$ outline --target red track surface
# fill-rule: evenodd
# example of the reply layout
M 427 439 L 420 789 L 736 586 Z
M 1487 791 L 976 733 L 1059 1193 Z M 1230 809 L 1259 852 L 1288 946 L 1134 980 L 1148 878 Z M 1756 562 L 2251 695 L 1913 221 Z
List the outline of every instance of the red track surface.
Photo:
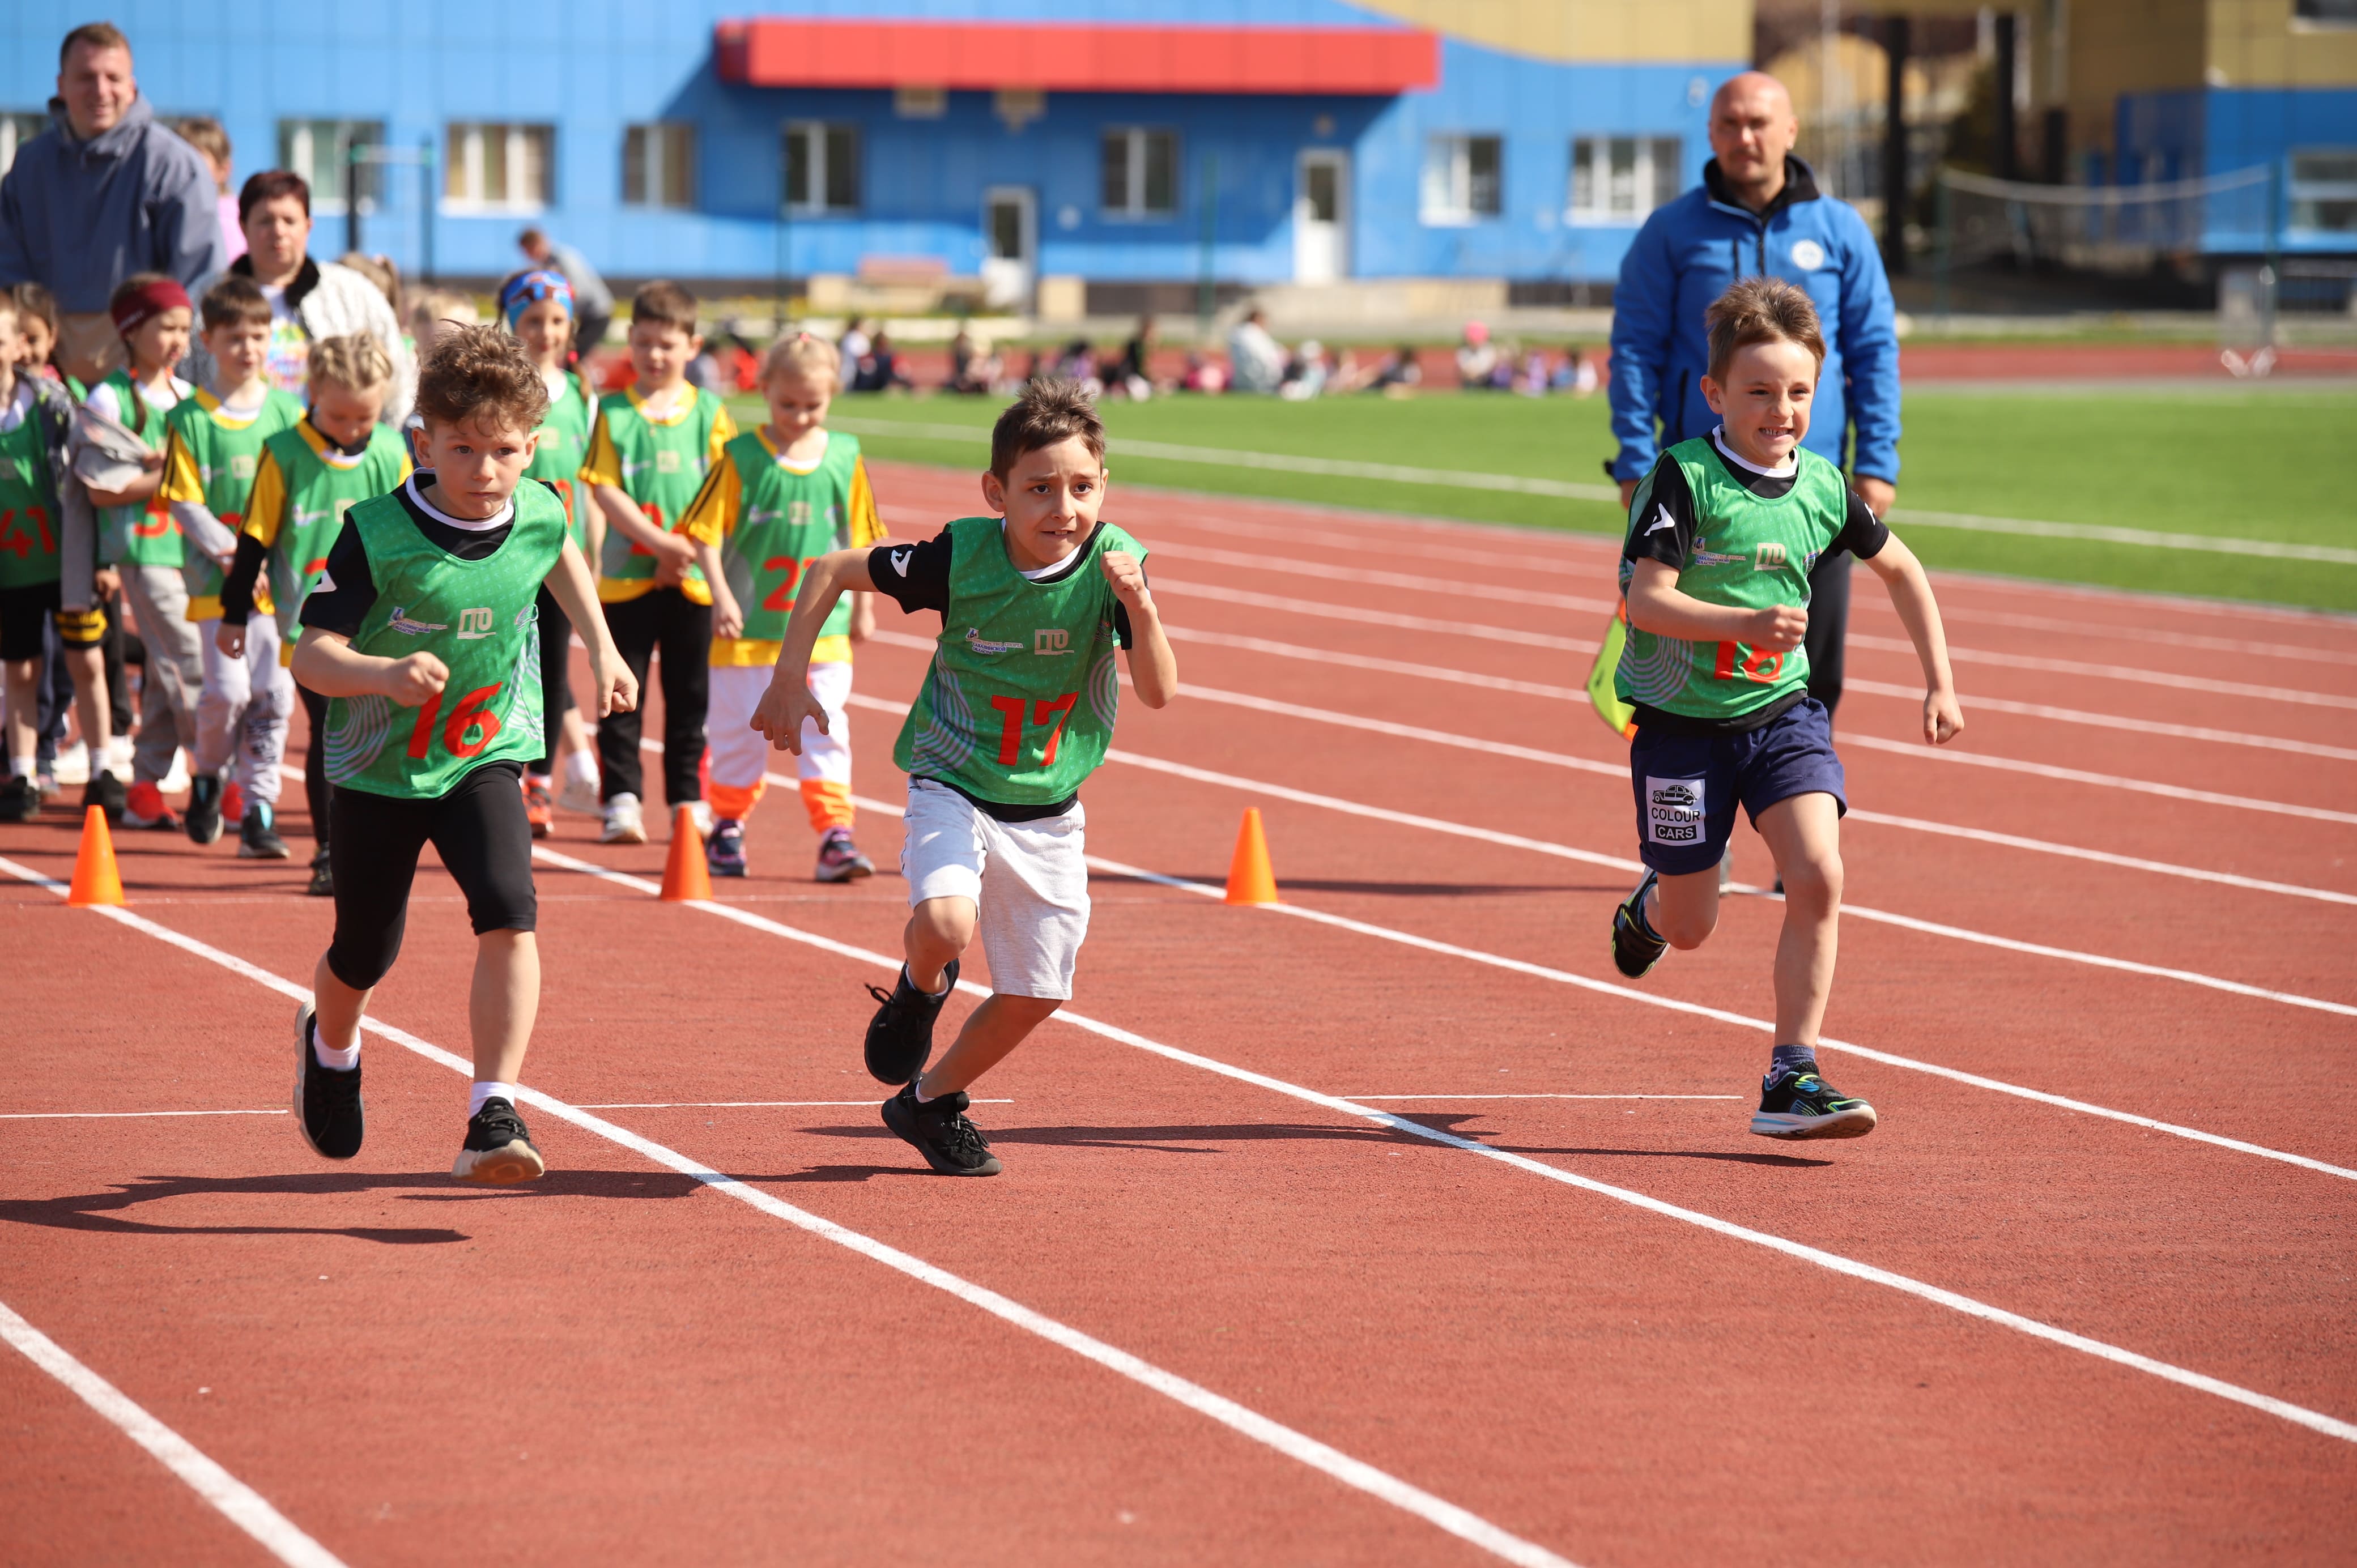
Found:
M 1768 1042 L 1756 1031 L 1546 977 L 1613 981 L 1602 939 L 1624 871 L 1128 764 L 1108 766 L 1087 791 L 1095 854 L 1181 878 L 1217 881 L 1243 805 L 1260 804 L 1294 905 L 1538 969 L 1537 973 L 1104 875 L 1074 1010 L 1159 1043 L 1327 1094 L 1391 1096 L 1382 1107 L 1546 1168 L 1513 1165 L 1059 1023 L 982 1086 L 1004 1177 L 937 1181 L 878 1125 L 854 1045 L 882 969 L 582 874 L 542 868 L 544 1000 L 530 1081 L 597 1116 L 1105 1342 L 1575 1562 L 2341 1559 L 2357 1535 L 2357 1442 L 1625 1199 L 1631 1193 L 1798 1243 L 2346 1423 L 2357 1419 L 2357 1179 L 1830 1050 L 1827 1070 L 1883 1112 L 1861 1144 L 1779 1146 L 1747 1135 L 1743 1100 L 1449 1100 L 1497 1094 L 1748 1095 Z M 314 1159 L 282 1116 L 0 1121 L 0 1300 L 353 1564 L 531 1554 L 553 1561 L 1475 1563 L 1491 1553 L 1046 1339 L 543 1112 L 532 1117 L 554 1173 L 532 1190 L 482 1194 L 444 1176 L 464 1111 L 458 1075 L 372 1036 L 367 1150 L 345 1168 Z M 1332 661 L 1360 657 L 1576 689 L 1586 656 L 1478 637 L 1472 625 L 1585 639 L 1601 618 L 1531 597 L 1609 595 L 1609 554 L 1590 542 L 1151 493 L 1116 509 L 1149 545 L 1192 698 L 1122 718 L 1125 754 L 1616 858 L 1631 854 L 1627 785 L 1601 773 L 1211 700 L 1216 691 L 1612 766 L 1618 747 L 1578 702 Z M 1850 918 L 1828 1033 L 1862 1047 L 2356 1170 L 2348 1060 L 2352 1006 L 2353 906 L 1854 819 L 1845 835 L 1851 904 L 2001 939 L 2179 970 L 2283 994 L 2257 995 Z M 1964 662 L 1970 752 L 2289 805 L 2263 811 L 1850 745 L 1845 756 L 1859 811 L 2357 896 L 2357 822 L 2352 761 L 1973 708 L 1978 697 L 2345 746 L 2357 627 L 2339 619 L 1949 579 L 1942 591 L 1960 648 L 2326 694 L 2339 706 L 2178 691 L 2105 675 Z M 256 982 L 13 878 L 0 882 L 11 975 L 0 1112 L 265 1110 L 285 1103 L 291 1005 Z M 0 1507 L 12 1561 L 264 1562 L 264 1551 L 24 1357 L 0 1350 Z M 258 866 L 160 834 L 118 838 L 135 915 L 302 983 L 330 923 L 293 865 Z M 791 791 L 763 808 L 732 907 L 866 950 L 895 952 L 904 885 L 814 887 Z M 468 937 L 453 886 L 428 875 L 377 1017 L 463 1056 Z M 1764 1017 L 1775 906 L 1737 897 L 1708 949 L 1668 961 L 1641 992 Z M 1859 576 L 1855 678 L 1914 679 L 1878 585 Z M 966 478 L 878 465 L 890 518 L 966 510 Z M 74 829 L 59 812 L 0 832 L 0 857 L 63 878 Z M 897 800 L 889 715 L 855 709 L 861 794 Z M 1441 633 L 1223 602 L 1208 587 L 1448 622 Z M 862 653 L 861 693 L 904 702 L 924 655 L 894 641 Z M 1861 693 L 1842 710 L 1846 736 L 1904 740 L 1913 703 Z M 600 849 L 576 816 L 553 848 L 647 878 L 664 848 Z M 1464 593 L 1317 575 L 1453 574 Z M 889 867 L 898 822 L 868 811 L 862 843 Z M 1326 651 L 1326 662 L 1220 644 L 1223 636 Z M 1766 881 L 1765 852 L 1741 832 L 1738 874 Z

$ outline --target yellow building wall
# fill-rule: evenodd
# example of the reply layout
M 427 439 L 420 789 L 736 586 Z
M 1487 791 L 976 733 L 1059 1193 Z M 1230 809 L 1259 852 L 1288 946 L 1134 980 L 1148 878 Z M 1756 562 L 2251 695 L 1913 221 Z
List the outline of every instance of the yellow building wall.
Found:
M 2357 28 L 2319 27 L 2298 21 L 2291 0 L 2207 0 L 2209 84 L 2234 88 L 2343 88 L 2357 86 Z
M 2070 7 L 2061 70 L 2073 148 L 2112 150 L 2115 104 L 2119 95 L 2199 87 L 2203 81 L 2208 0 L 2076 0 Z M 2040 30 L 2033 24 L 2030 36 L 2041 43 Z
M 1563 62 L 1749 60 L 1752 48 L 1752 0 L 1352 0 L 1360 7 L 1460 40 L 1529 58 Z

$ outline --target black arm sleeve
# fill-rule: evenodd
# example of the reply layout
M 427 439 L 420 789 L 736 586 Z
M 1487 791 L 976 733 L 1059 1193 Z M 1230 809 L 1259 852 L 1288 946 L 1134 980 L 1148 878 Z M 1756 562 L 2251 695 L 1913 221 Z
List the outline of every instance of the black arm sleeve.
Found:
M 1660 458 L 1636 495 L 1623 553 L 1624 561 L 1652 560 L 1679 572 L 1685 567 L 1696 529 L 1693 497 L 1683 469 L 1666 455 Z
M 254 588 L 269 550 L 256 538 L 242 532 L 238 535 L 235 557 L 226 575 L 221 593 L 222 620 L 228 625 L 242 627 L 251 619 L 254 600 Z
M 931 610 L 945 614 L 949 605 L 952 542 L 947 531 L 933 539 L 915 545 L 891 544 L 876 546 L 868 555 L 869 574 L 877 592 L 896 602 L 905 614 Z
M 357 636 L 377 596 L 369 560 L 357 526 L 348 517 L 328 555 L 326 572 L 300 608 L 300 624 L 349 638 Z
M 1846 550 L 1860 559 L 1870 559 L 1879 553 L 1889 537 L 1889 527 L 1874 514 L 1854 489 L 1846 492 L 1846 512 L 1843 529 L 1826 550 L 1828 555 Z

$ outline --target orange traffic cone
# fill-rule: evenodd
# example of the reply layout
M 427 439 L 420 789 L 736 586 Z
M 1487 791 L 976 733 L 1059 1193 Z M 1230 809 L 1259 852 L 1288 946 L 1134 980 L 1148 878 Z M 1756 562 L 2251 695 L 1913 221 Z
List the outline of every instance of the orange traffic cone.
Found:
M 713 894 L 702 836 L 692 806 L 682 804 L 677 810 L 660 897 L 663 901 L 710 900 Z
M 1226 886 L 1225 902 L 1232 905 L 1272 905 L 1280 902 L 1270 862 L 1259 808 L 1253 807 L 1244 811 Z
M 124 906 L 126 902 L 103 809 L 94 804 L 87 809 L 84 826 L 67 899 L 70 906 Z

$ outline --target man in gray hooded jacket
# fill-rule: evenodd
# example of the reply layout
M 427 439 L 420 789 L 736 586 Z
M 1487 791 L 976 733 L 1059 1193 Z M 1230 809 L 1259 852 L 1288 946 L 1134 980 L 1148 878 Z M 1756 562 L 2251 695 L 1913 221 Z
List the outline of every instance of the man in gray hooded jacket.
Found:
M 63 40 L 50 127 L 23 145 L 0 187 L 0 285 L 36 281 L 52 291 L 63 317 L 57 359 L 66 371 L 89 384 L 102 378 L 122 353 L 107 304 L 115 285 L 136 272 L 161 272 L 190 287 L 225 264 L 214 184 L 201 154 L 155 119 L 149 102 L 138 93 L 128 41 L 113 25 L 102 22 L 78 27 Z

